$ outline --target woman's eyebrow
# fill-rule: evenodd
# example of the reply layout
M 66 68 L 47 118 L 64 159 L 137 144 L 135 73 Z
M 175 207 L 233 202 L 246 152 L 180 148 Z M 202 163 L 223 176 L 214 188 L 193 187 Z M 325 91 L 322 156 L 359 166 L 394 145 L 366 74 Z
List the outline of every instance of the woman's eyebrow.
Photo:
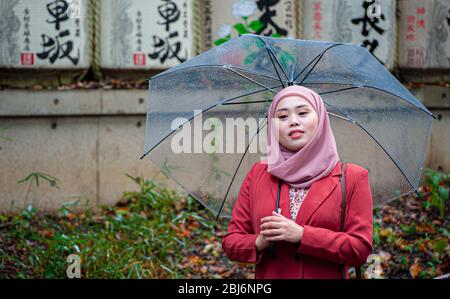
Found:
M 303 105 L 299 105 L 294 108 L 297 108 L 307 107 L 309 105 L 304 104 Z M 281 109 L 277 109 L 276 112 L 288 110 L 287 108 L 279 108 Z

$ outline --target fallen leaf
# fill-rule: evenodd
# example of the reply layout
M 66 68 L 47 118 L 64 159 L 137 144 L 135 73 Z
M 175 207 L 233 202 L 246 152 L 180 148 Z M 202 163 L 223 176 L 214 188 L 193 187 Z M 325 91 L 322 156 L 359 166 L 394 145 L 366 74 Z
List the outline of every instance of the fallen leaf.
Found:
M 386 229 L 382 229 L 379 231 L 379 235 L 382 237 L 389 237 L 387 236 L 392 235 L 392 229 L 390 228 L 384 228 Z
M 50 238 L 54 237 L 54 233 L 53 231 L 45 230 L 41 230 L 40 232 L 39 230 L 39 233 L 42 237 L 46 238 Z
M 416 259 L 414 264 L 410 266 L 409 271 L 411 275 L 413 278 L 417 278 L 422 270 L 422 266 L 419 264 L 417 259 Z

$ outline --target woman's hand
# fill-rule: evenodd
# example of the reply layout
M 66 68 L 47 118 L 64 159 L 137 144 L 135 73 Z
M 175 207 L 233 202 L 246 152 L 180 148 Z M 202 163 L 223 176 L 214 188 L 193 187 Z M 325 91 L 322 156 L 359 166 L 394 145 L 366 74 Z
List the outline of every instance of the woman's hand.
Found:
M 256 247 L 258 251 L 260 251 L 264 249 L 270 245 L 270 241 L 267 240 L 266 237 L 261 234 L 259 234 L 255 242 Z
M 260 228 L 261 230 L 261 234 L 265 237 L 267 241 L 282 241 L 282 240 L 294 243 L 300 242 L 303 236 L 303 227 L 299 225 L 295 222 L 281 215 L 281 209 L 279 209 L 280 213 L 272 212 L 272 216 L 263 217 L 261 220 L 261 224 Z

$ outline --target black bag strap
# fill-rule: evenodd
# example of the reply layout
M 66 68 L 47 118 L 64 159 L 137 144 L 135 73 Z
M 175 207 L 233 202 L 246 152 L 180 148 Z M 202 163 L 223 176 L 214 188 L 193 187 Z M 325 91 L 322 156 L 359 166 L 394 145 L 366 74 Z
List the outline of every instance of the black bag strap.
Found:
M 341 173 L 340 180 L 342 197 L 341 210 L 340 227 L 340 231 L 344 231 L 345 214 L 346 204 L 346 192 L 345 173 L 345 163 L 341 163 Z
M 345 217 L 346 203 L 346 194 L 345 173 L 345 163 L 341 163 L 341 174 L 340 178 L 341 188 L 342 197 L 341 210 L 340 227 L 340 231 L 343 232 L 344 230 Z M 355 267 L 356 277 L 358 279 L 362 279 L 361 270 L 362 269 L 358 266 Z M 345 266 L 341 264 L 339 265 L 343 280 L 344 279 L 346 279 Z

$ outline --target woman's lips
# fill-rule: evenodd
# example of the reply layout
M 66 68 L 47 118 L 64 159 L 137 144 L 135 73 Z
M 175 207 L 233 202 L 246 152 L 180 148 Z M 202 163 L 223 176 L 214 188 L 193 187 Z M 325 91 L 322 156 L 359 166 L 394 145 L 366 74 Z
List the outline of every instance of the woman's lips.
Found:
M 295 132 L 291 134 L 290 133 L 290 137 L 293 139 L 297 139 L 299 138 L 304 134 L 300 132 Z
M 299 130 L 296 130 L 292 131 L 290 134 L 289 132 L 289 136 L 293 139 L 297 139 L 301 137 L 304 133 L 303 131 Z

